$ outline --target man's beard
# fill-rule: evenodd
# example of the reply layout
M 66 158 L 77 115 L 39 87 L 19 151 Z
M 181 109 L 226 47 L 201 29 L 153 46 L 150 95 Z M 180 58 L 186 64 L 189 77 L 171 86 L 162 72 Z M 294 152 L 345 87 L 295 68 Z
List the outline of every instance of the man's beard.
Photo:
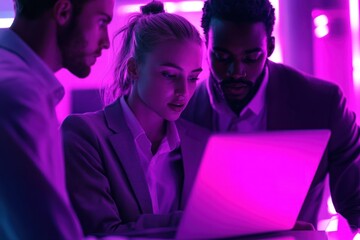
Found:
M 263 71 L 263 72 L 254 83 L 244 78 L 240 78 L 236 79 L 232 78 L 226 78 L 221 81 L 222 82 L 217 81 L 211 74 L 212 81 L 214 85 L 215 89 L 228 104 L 231 110 L 238 116 L 241 112 L 249 103 L 253 98 L 257 92 L 263 80 L 264 72 L 266 71 Z M 223 92 L 225 88 L 235 84 L 240 84 L 249 89 L 245 97 L 241 99 L 236 98 L 232 98 L 228 96 Z
M 58 31 L 57 38 L 58 46 L 59 46 L 62 58 L 62 66 L 70 71 L 71 73 L 80 78 L 84 78 L 88 76 L 90 72 L 90 66 L 87 66 L 85 62 L 83 49 L 86 47 L 87 43 L 82 35 L 78 33 L 82 31 L 77 31 L 78 27 L 77 26 L 76 18 L 73 18 L 70 23 L 63 27 Z

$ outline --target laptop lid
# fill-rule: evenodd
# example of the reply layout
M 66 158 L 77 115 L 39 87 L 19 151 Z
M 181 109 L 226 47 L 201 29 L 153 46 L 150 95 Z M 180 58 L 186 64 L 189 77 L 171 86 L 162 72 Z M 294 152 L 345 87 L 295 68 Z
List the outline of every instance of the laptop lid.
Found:
M 279 131 L 248 134 L 233 134 L 213 135 L 209 140 L 204 153 L 201 165 L 177 232 L 176 237 L 181 239 L 202 238 L 219 238 L 240 236 L 292 229 L 294 225 L 330 137 L 330 130 L 301 130 L 297 131 Z

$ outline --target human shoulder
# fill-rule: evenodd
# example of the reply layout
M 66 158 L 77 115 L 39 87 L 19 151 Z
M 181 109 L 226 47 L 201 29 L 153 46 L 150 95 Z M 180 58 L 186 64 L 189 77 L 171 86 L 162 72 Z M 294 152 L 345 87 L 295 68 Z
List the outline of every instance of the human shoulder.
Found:
M 14 57 L 10 54 L 7 59 L 0 58 L 0 117 L 0 129 L 2 137 L 11 141 L 19 142 L 25 138 L 28 143 L 32 143 L 31 147 L 37 146 L 37 144 L 48 137 L 55 123 L 52 122 L 53 116 L 49 107 L 47 92 L 44 92 L 44 87 L 36 81 L 31 73 L 33 72 L 24 64 L 20 61 L 14 61 Z M 19 144 L 19 150 L 20 152 L 20 147 L 25 148 L 30 146 L 24 144 Z
M 1 80 L 2 78 L 3 80 L 4 76 L 12 76 L 11 74 L 26 72 L 28 73 L 32 71 L 32 69 L 28 66 L 23 58 L 19 55 L 13 52 L 7 50 L 3 48 L 0 48 L 0 57 L 1 55 L 0 62 L 0 68 L 2 72 Z
M 344 116 L 344 114 L 347 110 L 346 99 L 340 88 L 335 84 L 303 73 L 290 67 L 280 64 L 274 64 L 268 69 L 274 73 L 270 76 L 267 93 L 267 97 L 268 103 L 271 109 L 280 109 L 279 106 L 285 106 L 285 110 L 291 108 L 293 113 L 298 115 L 298 119 L 309 119 L 309 121 L 320 120 L 327 123 L 339 118 L 333 116 Z M 347 118 L 352 120 L 352 117 Z
M 36 78 L 30 69 L 24 64 L 20 62 L 12 61 L 12 56 L 8 59 L 0 58 L 0 70 L 1 74 L 0 79 L 0 114 L 4 120 L 17 119 L 25 119 L 28 117 L 37 115 L 38 116 L 44 115 L 47 112 L 43 110 L 47 108 L 46 104 L 47 102 L 46 97 L 47 97 L 43 87 L 40 83 L 36 81 Z
M 269 67 L 269 74 L 270 84 L 273 84 L 273 82 L 278 82 L 280 86 L 286 87 L 289 91 L 300 92 L 304 91 L 310 93 L 308 94 L 314 93 L 314 94 L 318 93 L 329 94 L 340 91 L 337 85 L 327 80 L 321 79 L 298 70 L 289 66 L 280 63 L 276 63 L 269 61 L 268 65 Z
M 99 110 L 101 111 L 83 113 L 79 114 L 72 114 L 65 118 L 63 122 L 61 127 L 63 131 L 81 131 L 85 133 L 91 131 L 97 131 L 97 129 L 102 129 L 105 121 L 104 116 L 104 110 Z

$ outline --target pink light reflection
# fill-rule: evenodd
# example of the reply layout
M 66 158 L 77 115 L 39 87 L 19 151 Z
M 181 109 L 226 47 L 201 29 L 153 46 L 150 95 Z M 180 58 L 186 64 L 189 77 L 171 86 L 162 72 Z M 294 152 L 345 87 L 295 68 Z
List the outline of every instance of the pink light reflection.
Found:
M 276 46 L 273 53 L 270 58 L 272 61 L 280 63 L 283 62 L 282 53 L 282 49 L 280 41 L 279 32 L 279 27 L 280 17 L 279 10 L 280 12 L 279 5 L 279 0 L 270 0 L 271 3 L 275 9 L 275 16 L 276 20 L 275 22 L 274 31 L 273 35 L 275 36 L 275 46 Z
M 13 18 L 0 18 L 0 28 L 6 28 L 10 27 L 13 21 Z
M 183 1 L 178 3 L 178 10 L 181 12 L 201 12 L 204 4 L 203 1 Z
M 314 22 L 315 26 L 317 26 L 318 27 L 327 25 L 329 21 L 327 16 L 324 14 L 322 14 L 314 18 Z
M 328 22 L 329 22 L 328 18 L 325 14 L 321 14 L 321 15 L 316 16 L 313 20 L 315 27 L 315 28 L 314 32 L 316 37 L 321 38 L 327 36 L 329 32 Z
M 322 38 L 328 35 L 329 34 L 329 30 L 328 26 L 320 26 L 322 27 L 318 27 L 314 30 L 315 32 L 316 37 L 321 38 Z
M 354 85 L 357 90 L 360 90 L 360 50 L 359 29 L 359 0 L 349 0 L 349 4 L 350 22 L 352 38 L 352 49 L 353 57 L 352 61 L 353 67 L 353 77 Z

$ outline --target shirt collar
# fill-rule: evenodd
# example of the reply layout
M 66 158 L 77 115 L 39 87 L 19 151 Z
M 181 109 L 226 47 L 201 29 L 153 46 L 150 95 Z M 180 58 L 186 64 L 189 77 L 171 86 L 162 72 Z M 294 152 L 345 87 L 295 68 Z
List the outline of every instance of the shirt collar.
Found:
M 180 139 L 178 131 L 176 125 L 174 121 L 168 121 L 167 128 L 167 137 L 170 149 L 171 152 L 180 146 Z
M 251 112 L 256 115 L 259 115 L 264 107 L 265 107 L 265 103 L 266 89 L 268 83 L 269 77 L 268 68 L 266 65 L 265 69 L 265 73 L 261 84 L 256 94 L 255 95 L 246 107 L 241 111 L 240 116 L 244 115 L 245 114 L 250 111 Z M 210 77 L 209 79 L 206 83 L 207 90 L 209 94 L 210 102 L 212 106 L 213 109 L 220 114 L 227 114 L 234 115 L 235 117 L 235 113 L 231 110 L 226 101 L 223 97 L 220 96 L 220 95 L 211 83 L 212 79 Z
M 263 79 L 263 81 L 260 86 L 257 92 L 253 98 L 250 102 L 244 109 L 241 113 L 240 115 L 244 114 L 245 112 L 250 110 L 251 111 L 256 115 L 259 115 L 264 107 L 265 105 L 266 88 L 268 83 L 268 69 L 269 68 L 265 67 L 265 71 Z
M 125 98 L 124 96 L 120 98 L 120 104 L 123 110 L 125 119 L 130 130 L 135 140 L 139 138 L 141 135 L 145 135 L 145 133 L 139 122 L 132 111 L 128 105 L 125 100 Z
M 60 82 L 56 78 L 53 71 L 49 67 L 20 37 L 14 32 L 10 29 L 0 29 L 0 47 L 6 49 L 6 50 L 15 54 L 22 59 L 27 66 L 35 72 L 40 75 L 39 81 L 41 81 L 40 83 L 44 85 L 44 89 L 53 97 L 55 105 L 59 103 L 64 96 L 65 93 L 64 88 Z
M 146 136 L 146 135 L 143 129 L 138 120 L 128 105 L 126 101 L 124 96 L 120 98 L 120 103 L 124 113 L 125 119 L 130 130 L 136 142 L 140 138 L 145 136 L 148 141 L 150 142 Z M 174 150 L 180 146 L 180 139 L 178 131 L 175 122 L 171 121 L 167 121 L 167 128 L 166 135 L 161 144 L 168 144 L 169 148 L 169 152 Z

